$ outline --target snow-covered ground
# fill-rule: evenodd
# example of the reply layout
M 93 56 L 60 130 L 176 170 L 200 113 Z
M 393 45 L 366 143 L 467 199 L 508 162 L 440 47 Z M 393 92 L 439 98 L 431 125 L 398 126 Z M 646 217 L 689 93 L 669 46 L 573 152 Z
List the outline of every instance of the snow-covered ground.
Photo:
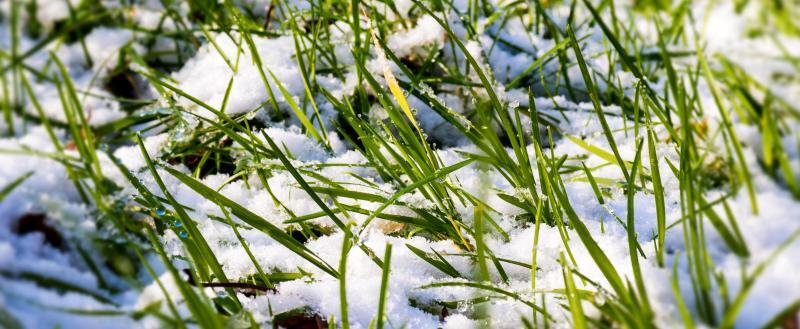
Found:
M 736 327 L 757 328 L 800 300 L 800 281 L 792 274 L 800 268 L 800 203 L 787 180 L 800 181 L 800 37 L 778 31 L 755 33 L 749 27 L 763 23 L 760 11 L 767 10 L 754 2 L 739 12 L 728 2 L 697 3 L 687 9 L 684 33 L 669 41 L 669 51 L 688 52 L 671 63 L 697 105 L 691 123 L 699 132 L 697 175 L 726 177 L 695 187 L 724 226 L 745 242 L 748 256 L 731 251 L 729 231 L 721 232 L 707 209 L 697 209 L 715 309 L 711 323 L 698 312 L 680 145 L 663 122 L 652 126 L 655 144 L 648 149 L 647 130 L 627 110 L 631 103 L 609 101 L 605 92 L 644 102 L 642 83 L 629 69 L 623 69 L 614 48 L 582 2 L 575 6 L 575 32 L 604 103 L 602 109 L 616 145 L 610 144 L 587 90 L 571 44 L 530 26 L 533 15 L 509 15 L 508 7 L 529 8 L 520 3 L 490 3 L 500 17 L 481 11 L 474 27 L 464 25 L 470 1 L 456 1 L 445 11 L 424 13 L 412 1 L 365 1 L 357 39 L 347 12 L 321 27 L 307 17 L 292 28 L 285 11 L 272 9 L 267 1 L 237 1 L 261 19 L 272 11 L 269 34 L 242 34 L 239 30 L 223 30 L 188 19 L 196 9 L 185 3 L 164 9 L 157 0 L 134 5 L 102 2 L 103 7 L 130 24 L 97 24 L 81 36 L 82 42 L 58 38 L 38 47 L 48 34 L 69 18 L 70 6 L 37 0 L 42 35 L 14 37 L 10 26 L 15 9 L 22 27 L 33 19 L 32 14 L 5 1 L 2 5 L 2 104 L 16 110 L 0 122 L 0 188 L 26 176 L 0 202 L 0 326 L 29 328 L 162 328 L 177 314 L 185 319 L 197 317 L 182 288 L 199 290 L 209 298 L 237 300 L 248 315 L 230 317 L 263 326 L 272 326 L 273 316 L 300 308 L 325 320 L 342 318 L 341 282 L 346 282 L 346 301 L 351 328 L 370 328 L 379 306 L 383 270 L 364 250 L 381 257 L 392 244 L 391 271 L 384 301 L 387 328 L 520 328 L 524 320 L 544 324 L 522 300 L 546 308 L 554 324 L 569 327 L 575 314 L 565 294 L 565 272 L 585 291 L 583 308 L 588 317 L 602 321 L 602 307 L 618 296 L 586 243 L 571 227 L 545 224 L 570 218 L 546 218 L 536 227 L 533 213 L 508 201 L 532 196 L 489 161 L 475 161 L 433 181 L 448 186 L 449 208 L 463 227 L 464 239 L 475 244 L 475 214 L 485 211 L 495 224 L 481 238 L 501 266 L 489 261 L 490 284 L 511 293 L 518 299 L 469 287 L 465 283 L 482 283 L 475 255 L 464 244 L 379 214 L 429 221 L 445 217 L 432 189 L 412 189 L 384 208 L 381 203 L 421 178 L 386 174 L 406 167 L 398 154 L 404 146 L 378 93 L 361 76 L 359 65 L 386 91 L 391 88 L 385 69 L 404 82 L 433 75 L 459 77 L 480 84 L 472 59 L 494 79 L 494 93 L 511 114 L 533 106 L 549 121 L 555 140 L 541 151 L 552 160 L 567 156 L 557 173 L 540 171 L 535 142 L 522 138 L 531 157 L 527 163 L 505 144 L 508 157 L 530 167 L 539 184 L 534 190 L 547 194 L 540 174 L 560 176 L 570 206 L 623 280 L 635 287 L 626 221 L 631 208 L 641 254 L 637 256 L 654 324 L 660 327 L 684 327 L 681 308 L 685 304 L 696 324 L 723 323 L 739 293 L 748 288 L 735 319 Z M 723 92 L 721 109 L 695 55 L 700 47 L 714 70 L 741 67 L 761 93 L 753 96 L 760 103 L 767 96 L 775 105 L 780 136 L 767 134 L 731 104 L 743 100 Z M 406 91 L 417 125 L 433 145 L 437 168 L 447 168 L 470 158 L 468 154 L 489 155 L 434 110 L 431 103 Z M 298 233 L 298 216 L 321 236 L 301 241 L 310 254 L 337 270 L 345 240 L 356 240 L 338 279 L 164 168 L 198 177 L 203 184 L 279 229 Z M 194 288 L 180 281 L 197 281 L 197 272 L 192 280 L 180 270 L 197 267 L 193 248 L 206 243 L 229 281 L 258 277 L 260 272 L 298 275 L 258 294 L 246 289 Z M 657 162 L 664 194 L 666 264 L 657 263 L 658 208 L 652 178 L 641 179 L 629 208 L 625 171 L 609 157 L 614 146 L 623 160 L 633 163 L 640 137 L 644 138 L 640 171 L 652 174 Z M 421 92 L 442 102 L 460 120 L 474 120 L 492 96 L 481 88 L 431 81 Z M 641 44 L 623 44 L 624 48 L 659 55 L 657 29 L 674 26 L 665 13 L 659 23 L 616 3 L 620 27 L 631 30 Z M 358 118 L 391 143 L 378 146 L 387 164 L 343 133 L 343 102 L 361 107 Z M 647 66 L 660 78 L 647 82 L 663 103 L 672 106 L 676 130 L 682 129 L 666 69 L 652 63 Z M 232 170 L 217 170 L 212 157 L 189 160 L 181 153 L 203 143 L 203 150 L 228 149 Z M 55 58 L 59 58 L 72 84 L 86 120 L 75 137 L 68 114 L 77 112 Z M 129 97 L 153 101 L 134 111 L 107 83 L 121 76 L 137 91 Z M 264 158 L 276 151 L 284 153 L 335 215 L 328 214 L 278 157 Z M 787 169 L 768 172 L 764 145 L 780 144 Z M 463 277 L 455 278 L 423 259 L 409 245 L 430 254 L 438 253 Z M 559 29 L 565 31 L 570 16 L 570 4 L 554 5 L 545 12 Z M 732 118 L 743 159 L 731 148 L 722 110 Z M 534 78 L 510 83 L 541 56 L 553 57 L 536 68 Z M 309 46 L 297 29 L 326 38 L 323 51 Z M 316 2 L 281 2 L 299 14 L 321 4 Z M 354 58 L 354 42 L 371 43 L 370 57 Z M 155 176 L 134 137 L 137 132 L 158 169 Z M 745 166 L 753 188 L 752 200 L 741 177 L 729 175 Z M 587 167 L 604 192 L 600 202 L 581 165 Z M 223 116 L 246 118 L 248 132 L 237 130 Z M 387 51 L 416 68 L 406 72 L 384 55 Z M 88 150 L 84 143 L 90 126 L 100 140 Z M 280 149 L 254 152 L 253 145 L 267 145 L 267 135 Z M 154 249 L 142 227 L 158 227 Z M 532 135 L 529 115 L 520 118 L 525 136 Z M 351 234 L 345 234 L 331 217 L 345 221 Z M 350 191 L 349 195 L 332 196 L 324 188 Z M 13 57 L 25 53 L 24 65 L 13 65 Z M 127 220 L 141 232 L 121 231 Z M 309 63 L 306 52 L 318 52 L 317 63 Z M 208 169 L 195 170 L 196 161 L 208 161 Z M 474 297 L 492 296 L 488 301 L 471 304 Z M 578 95 L 556 84 L 569 82 Z M 158 199 L 163 206 L 148 208 L 147 202 Z M 555 46 L 565 50 L 560 56 L 551 56 Z M 183 204 L 186 216 L 169 204 Z M 451 32 L 433 18 L 447 20 Z M 469 57 L 452 40 L 462 41 Z M 432 65 L 419 68 L 433 53 Z M 503 134 L 500 124 L 487 128 Z M 161 247 L 171 266 L 158 255 Z

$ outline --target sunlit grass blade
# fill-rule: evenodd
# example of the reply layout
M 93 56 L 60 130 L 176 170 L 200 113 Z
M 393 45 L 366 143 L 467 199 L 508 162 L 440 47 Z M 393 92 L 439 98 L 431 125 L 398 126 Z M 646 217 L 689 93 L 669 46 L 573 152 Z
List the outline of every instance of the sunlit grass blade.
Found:
M 32 171 L 24 174 L 15 179 L 11 182 L 7 184 L 0 189 L 0 203 L 12 192 L 19 186 L 32 176 L 33 176 L 34 172 Z
M 307 260 L 312 264 L 334 277 L 340 276 L 333 268 L 289 235 L 266 220 L 207 186 L 201 182 L 172 168 L 164 167 L 163 169 L 175 177 L 187 186 L 194 190 L 199 194 L 223 207 L 229 207 L 232 214 L 254 228 L 260 230 L 291 251 Z

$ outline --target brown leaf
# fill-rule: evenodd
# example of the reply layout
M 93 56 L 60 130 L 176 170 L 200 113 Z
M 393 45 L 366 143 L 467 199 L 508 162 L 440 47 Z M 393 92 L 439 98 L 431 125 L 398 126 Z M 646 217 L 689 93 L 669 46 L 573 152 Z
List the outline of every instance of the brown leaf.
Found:
M 280 319 L 274 323 L 277 327 L 289 329 L 323 329 L 328 327 L 327 322 L 318 315 L 311 315 L 306 313 L 302 313 L 297 315 Z
M 47 221 L 46 215 L 41 213 L 27 213 L 20 217 L 17 221 L 14 232 L 19 235 L 25 235 L 31 233 L 41 233 L 44 237 L 44 241 L 52 246 L 63 250 L 66 246 L 62 235 L 51 225 Z

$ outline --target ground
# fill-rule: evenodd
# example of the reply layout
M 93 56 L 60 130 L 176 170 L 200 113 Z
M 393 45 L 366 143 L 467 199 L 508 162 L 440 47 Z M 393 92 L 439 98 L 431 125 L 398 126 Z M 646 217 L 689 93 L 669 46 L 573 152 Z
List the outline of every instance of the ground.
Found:
M 0 3 L 0 328 L 244 328 L 261 327 L 318 328 L 723 327 L 797 327 L 800 302 L 797 255 L 800 251 L 800 23 L 800 7 L 794 1 L 565 1 L 197 0 L 193 1 L 11 0 Z

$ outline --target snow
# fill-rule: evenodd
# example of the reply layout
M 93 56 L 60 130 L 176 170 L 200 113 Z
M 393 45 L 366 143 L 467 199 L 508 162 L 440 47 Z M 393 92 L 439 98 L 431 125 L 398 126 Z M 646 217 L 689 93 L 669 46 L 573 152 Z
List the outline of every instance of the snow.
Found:
M 255 111 L 263 108 L 278 111 L 290 112 L 288 105 L 277 84 L 281 84 L 295 100 L 295 103 L 302 104 L 298 101 L 306 97 L 305 87 L 295 55 L 296 51 L 292 37 L 265 38 L 255 37 L 253 41 L 257 55 L 263 65 L 259 71 L 250 49 L 242 37 L 219 34 L 213 37 L 218 49 L 209 42 L 200 48 L 197 55 L 187 62 L 185 66 L 173 76 L 180 88 L 193 97 L 216 108 L 222 108 L 229 82 L 233 79 L 228 101 L 224 106 L 225 112 L 230 115 Z M 316 78 L 318 83 L 336 97 L 341 97 L 352 92 L 352 82 L 339 80 L 329 75 L 318 75 Z M 216 117 L 191 100 L 181 97 L 178 104 L 191 108 L 196 108 L 204 117 Z M 324 122 L 327 126 L 333 113 L 322 113 Z M 270 106 L 274 96 L 274 101 L 282 108 L 275 109 Z M 304 110 L 309 117 L 313 113 L 310 106 Z M 314 95 L 317 103 L 323 99 Z M 261 69 L 265 75 L 262 79 Z
M 428 46 L 434 46 L 438 48 L 443 46 L 446 34 L 444 30 L 432 16 L 424 15 L 416 21 L 415 26 L 407 31 L 399 32 L 391 35 L 387 45 L 397 56 L 401 58 L 413 55 L 423 57 L 431 50 L 425 48 Z
M 31 171 L 32 176 L 0 201 L 0 305 L 28 327 L 101 328 L 109 326 L 155 328 L 162 324 L 150 315 L 138 320 L 127 316 L 83 316 L 62 309 L 138 312 L 162 300 L 159 309 L 169 315 L 161 283 L 183 316 L 190 316 L 175 280 L 151 254 L 145 255 L 157 271 L 158 284 L 142 270 L 136 274 L 144 283 L 140 288 L 101 265 L 100 271 L 107 284 L 121 291 L 107 294 L 91 267 L 74 248 L 62 249 L 47 242 L 45 234 L 14 232 L 21 216 L 41 213 L 71 244 L 87 250 L 90 260 L 104 261 L 103 255 L 92 246 L 92 239 L 109 239 L 118 232 L 103 226 L 96 202 L 83 200 L 72 175 L 60 161 L 30 153 L 50 154 L 57 151 L 44 127 L 13 118 L 17 135 L 0 139 L 0 187 Z M 365 156 L 332 129 L 338 114 L 322 94 L 309 94 L 298 62 L 296 41 L 289 35 L 253 37 L 254 54 L 239 33 L 212 33 L 195 54 L 166 80 L 191 98 L 168 92 L 157 96 L 159 106 L 173 99 L 184 109 L 210 120 L 218 118 L 205 105 L 266 123 L 253 131 L 258 140 L 269 135 L 312 185 L 323 187 L 326 179 L 353 191 L 388 198 L 403 187 L 386 181 Z M 468 258 L 450 255 L 464 251 L 451 242 L 399 235 L 398 224 L 377 217 L 358 238 L 378 256 L 389 243 L 393 248 L 386 307 L 387 327 L 430 328 L 517 328 L 532 311 L 521 303 L 503 298 L 486 304 L 492 319 L 476 320 L 466 307 L 450 310 L 446 318 L 422 308 L 442 309 L 438 302 L 468 300 L 483 293 L 468 287 L 424 288 L 431 284 L 457 281 L 415 255 L 406 245 L 442 254 L 461 274 L 472 275 L 475 263 Z M 539 93 L 561 79 L 557 61 L 541 66 L 548 86 L 536 81 L 506 91 L 504 86 L 555 45 L 552 39 L 530 32 L 522 21 L 512 20 L 501 28 L 496 23 L 480 27 L 480 36 L 464 43 L 471 56 L 493 73 L 501 99 L 528 107 L 527 87 L 536 91 L 535 104 L 540 113 L 556 118 L 560 132 L 604 150 L 610 150 L 591 103 Z M 760 168 L 762 137 L 756 128 L 740 123 L 734 126 L 745 146 L 745 155 L 755 184 L 760 212 L 753 215 L 744 189 L 727 201 L 752 255 L 746 261 L 731 252 L 709 222 L 705 238 L 716 273 L 725 278 L 731 297 L 742 289 L 742 271 L 752 271 L 800 229 L 800 202 Z M 116 67 L 122 48 L 141 53 L 175 48 L 163 39 L 149 48 L 140 43 L 141 34 L 123 28 L 95 27 L 85 38 L 89 62 L 80 43 L 56 45 L 33 54 L 25 63 L 55 75 L 46 51 L 52 50 L 68 69 L 90 126 L 98 127 L 129 115 L 102 85 Z M 339 281 L 264 234 L 233 218 L 256 261 L 267 271 L 308 273 L 306 278 L 279 283 L 275 291 L 255 296 L 237 295 L 259 324 L 269 327 L 272 315 L 304 307 L 323 318 L 341 319 Z M 321 208 L 277 159 L 255 159 L 234 141 L 234 164 L 269 171 L 263 182 L 253 174 L 246 180 L 222 172 L 202 177 L 201 182 L 280 228 L 298 229 L 288 220 L 321 212 Z M 646 288 L 660 327 L 681 326 L 677 303 L 670 286 L 673 264 L 677 268 L 683 299 L 694 305 L 685 258 L 672 258 L 686 252 L 681 225 L 670 230 L 666 240 L 667 267 L 657 265 L 652 239 L 657 227 L 653 195 L 640 191 L 634 197 L 635 232 L 647 259 L 640 259 Z M 760 82 L 775 87 L 779 97 L 794 105 L 800 101 L 800 83 L 772 84 L 774 73 L 791 72 L 791 65 L 775 59 L 783 55 L 769 38 L 746 39 L 745 22 L 755 15 L 752 8 L 739 16 L 725 3 L 708 12 L 700 26 L 716 34 L 704 41 L 708 52 L 729 54 Z M 489 234 L 486 244 L 497 256 L 530 265 L 535 228 L 514 219 L 525 211 L 503 200 L 499 195 L 521 193 L 499 171 L 471 163 L 448 176 L 465 192 L 484 201 L 497 225 L 508 233 L 508 240 Z M 613 217 L 627 218 L 627 195 L 615 188 L 600 206 L 591 187 L 578 172 L 562 175 L 570 204 L 621 276 L 633 280 L 626 230 Z M 157 170 L 170 193 L 184 206 L 229 278 L 238 279 L 256 274 L 256 268 L 229 225 L 213 218 L 224 216 L 223 210 L 162 169 Z M 776 256 L 752 287 L 735 325 L 744 328 L 760 326 L 800 296 L 800 282 L 787 274 L 796 271 L 800 243 L 794 241 Z M 559 256 L 569 248 L 576 270 L 600 285 L 581 284 L 580 288 L 601 294 L 612 289 L 573 230 L 565 243 L 557 227 L 540 226 L 535 273 L 537 291 L 551 292 L 565 287 Z M 430 15 L 420 15 L 387 36 L 387 45 L 399 58 L 424 58 L 434 46 L 443 61 L 455 61 L 464 73 L 469 63 Z M 368 328 L 377 311 L 382 269 L 356 246 L 348 253 L 346 280 L 349 318 L 353 328 Z M 97 153 L 103 173 L 122 189 L 106 198 L 135 204 L 138 192 L 105 154 L 110 151 L 153 194 L 164 197 L 148 168 L 138 145 L 129 142 Z M 434 152 L 446 167 L 465 160 L 463 153 L 479 151 L 419 98 L 407 95 L 424 132 L 441 147 Z M 650 157 L 657 157 L 665 190 L 667 224 L 681 218 L 679 179 L 668 168 L 681 160 L 664 127 L 654 127 L 659 140 L 655 154 L 643 150 L 642 163 L 649 172 Z M 338 100 L 352 96 L 358 83 L 350 50 L 351 27 L 339 21 L 329 27 L 335 42 L 333 52 L 349 72 L 343 79 L 324 73 L 311 77 Z M 571 157 L 565 165 L 596 167 L 595 179 L 623 180 L 621 169 L 564 136 L 548 152 Z M 304 244 L 328 264 L 338 264 L 344 235 L 327 216 L 317 216 L 305 223 L 329 233 Z M 603 108 L 623 159 L 632 161 L 637 141 L 619 105 L 606 104 Z M 423 91 L 434 95 L 456 113 L 467 116 L 475 109 L 474 96 L 485 97 L 485 91 L 456 86 Z M 164 130 L 141 131 L 145 148 L 158 165 L 193 174 L 184 164 L 159 161 L 175 147 L 175 136 Z M 588 37 L 583 51 L 591 70 L 601 75 L 621 67 L 610 67 L 601 31 L 594 27 L 578 30 Z M 32 80 L 32 89 L 49 120 L 66 121 L 60 95 L 52 81 Z M 510 282 L 501 284 L 499 271 L 490 265 L 492 280 L 503 289 L 541 298 L 531 290 L 531 269 L 513 264 L 502 264 Z M 279 83 L 310 118 L 314 116 L 313 99 L 321 114 L 312 124 L 328 129 L 329 148 L 306 135 L 279 87 Z M 381 212 L 385 214 L 416 216 L 415 211 L 435 211 L 436 205 L 416 190 Z M 340 196 L 334 202 L 367 211 L 338 215 L 346 222 L 361 226 L 382 203 Z M 25 273 L 56 279 L 111 299 L 117 307 L 77 292 L 59 292 L 23 278 Z M 130 16 L 139 26 L 158 29 L 164 11 L 158 3 L 138 6 Z M 66 3 L 41 1 L 36 18 L 48 29 L 67 16 Z M 159 240 L 178 267 L 188 268 L 182 237 L 169 230 Z M 706 82 L 698 86 L 705 116 L 714 132 L 721 119 Z M 572 314 L 562 309 L 563 297 L 547 292 L 543 301 L 557 321 L 568 326 Z M 382 70 L 385 65 L 400 79 L 408 79 L 395 64 L 382 61 L 377 51 L 365 64 L 383 86 Z M 781 142 L 795 173 L 800 172 L 797 135 L 787 134 Z M 474 206 L 452 198 L 464 224 L 473 225 Z M 391 19 L 408 19 L 411 1 L 395 3 L 402 17 L 377 4 Z M 236 2 L 263 16 L 269 2 L 252 0 Z M 387 121 L 386 109 L 377 104 L 367 110 L 373 123 Z M 625 94 L 632 95 L 636 80 L 629 72 L 618 75 Z M 800 40 L 779 36 L 790 54 L 800 53 Z M 465 40 L 466 30 L 453 12 L 448 14 L 456 35 Z M 585 88 L 577 66 L 566 71 L 575 88 Z M 62 146 L 71 143 L 67 131 L 56 127 L 55 134 Z M 0 46 L 9 49 L 8 29 L 0 27 Z M 563 24 L 568 11 L 555 9 L 557 24 Z M 165 19 L 162 26 L 170 32 L 177 29 L 175 20 Z M 493 43 L 495 34 L 521 51 Z M 651 83 L 657 94 L 664 94 L 663 80 Z M 37 40 L 22 38 L 21 49 L 29 49 Z M 637 30 L 652 31 L 651 23 L 637 23 Z M 599 315 L 597 309 L 584 302 L 588 315 Z M 80 161 L 77 150 L 67 149 L 66 155 Z M 397 162 L 386 147 L 382 150 L 392 164 Z M 293 2 L 292 7 L 307 8 L 308 2 Z M 722 148 L 721 136 L 708 146 Z M 33 104 L 25 103 L 25 111 L 36 114 Z M 83 178 L 81 187 L 92 187 L 95 183 Z M 472 67 L 466 77 L 478 81 Z M 709 201 L 725 191 L 711 191 Z M 5 90 L 3 97 L 21 103 Z M 214 296 L 213 288 L 204 288 L 205 295 Z M 724 215 L 724 204 L 712 208 Z M 320 193 L 332 208 L 333 200 Z M 701 15 L 703 5 L 692 8 Z M 601 91 L 609 87 L 598 81 Z M 157 220 L 144 216 L 144 223 Z

